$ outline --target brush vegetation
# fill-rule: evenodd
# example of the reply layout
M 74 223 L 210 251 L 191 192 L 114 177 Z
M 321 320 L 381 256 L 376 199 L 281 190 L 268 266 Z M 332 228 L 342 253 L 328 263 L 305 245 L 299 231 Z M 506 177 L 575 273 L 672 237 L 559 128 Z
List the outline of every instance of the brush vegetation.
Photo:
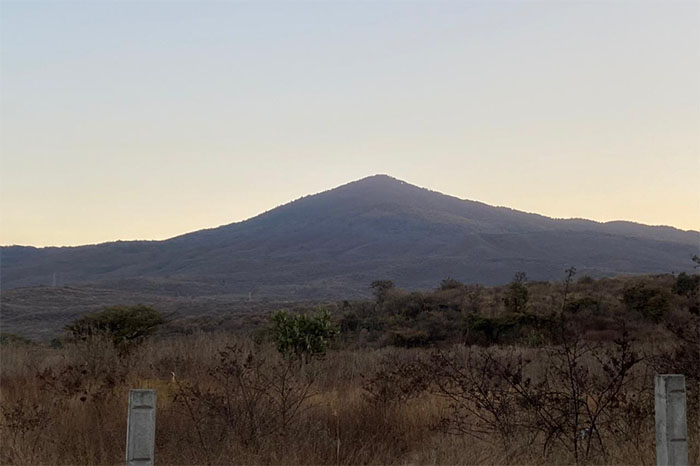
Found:
M 292 306 L 263 313 L 239 331 L 200 332 L 163 318 L 156 308 L 126 306 L 76 318 L 54 345 L 32 344 L 16 336 L 2 338 L 0 385 L 0 464 L 113 464 L 123 462 L 128 389 L 153 387 L 158 393 L 156 456 L 158 464 L 655 464 L 653 379 L 654 373 L 685 373 L 688 391 L 690 463 L 700 463 L 699 395 L 700 317 L 697 310 L 698 278 L 693 274 L 596 279 L 578 276 L 570 268 L 561 282 L 532 282 L 520 273 L 505 287 L 481 287 L 446 278 L 431 292 L 408 292 L 395 287 L 391 279 L 373 282 L 374 299 Z

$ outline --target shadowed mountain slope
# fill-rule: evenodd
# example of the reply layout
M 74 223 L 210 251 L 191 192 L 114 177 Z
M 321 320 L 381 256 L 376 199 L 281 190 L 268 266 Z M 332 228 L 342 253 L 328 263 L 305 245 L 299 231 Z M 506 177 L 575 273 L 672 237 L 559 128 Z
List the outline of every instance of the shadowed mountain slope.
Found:
M 335 298 L 365 295 L 370 281 L 388 277 L 404 288 L 430 288 L 449 275 L 463 281 L 491 284 L 507 282 L 516 271 L 525 271 L 533 279 L 559 279 L 567 267 L 574 266 L 582 273 L 600 276 L 628 273 L 662 273 L 692 270 L 691 255 L 698 253 L 699 232 L 621 222 L 600 223 L 581 219 L 561 220 L 456 198 L 420 188 L 384 175 L 376 175 L 283 205 L 246 221 L 187 234 L 163 241 L 115 242 L 89 246 L 56 248 L 2 247 L 2 289 L 51 284 L 55 273 L 59 284 L 92 284 L 99 288 L 165 295 L 255 294 L 288 298 Z

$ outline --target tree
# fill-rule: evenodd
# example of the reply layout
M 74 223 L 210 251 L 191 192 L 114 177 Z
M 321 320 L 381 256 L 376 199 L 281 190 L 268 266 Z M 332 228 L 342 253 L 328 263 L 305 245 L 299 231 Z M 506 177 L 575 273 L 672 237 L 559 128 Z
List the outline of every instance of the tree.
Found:
M 449 277 L 442 280 L 439 287 L 439 290 L 443 290 L 456 289 L 460 288 L 464 286 L 459 280 Z
M 523 272 L 517 272 L 509 285 L 506 296 L 503 299 L 506 308 L 512 312 L 519 313 L 525 310 L 529 297 L 529 292 L 526 286 L 527 278 L 526 274 Z
M 332 322 L 330 312 L 322 309 L 316 316 L 304 315 L 292 315 L 285 311 L 279 311 L 273 315 L 273 339 L 279 352 L 286 356 L 308 362 L 311 357 L 325 354 L 330 340 L 339 333 L 337 326 Z
M 568 293 L 573 277 L 576 273 L 576 268 L 573 266 L 565 270 L 566 277 L 564 282 L 565 286 L 563 294 L 562 307 L 561 311 L 564 312 L 565 308 L 566 309 Z
M 700 275 L 695 274 L 691 275 L 683 272 L 679 274 L 673 287 L 673 292 L 686 298 L 688 302 L 688 310 L 693 314 L 700 314 Z
M 370 286 L 372 289 L 378 304 L 382 304 L 386 298 L 389 291 L 395 287 L 394 283 L 390 280 L 377 280 L 372 282 Z
M 97 337 L 105 337 L 111 340 L 115 347 L 124 350 L 133 344 L 140 342 L 153 333 L 159 325 L 163 324 L 165 320 L 161 313 L 150 306 L 140 305 L 133 306 L 116 306 L 108 307 L 101 311 L 82 316 L 66 326 L 69 339 L 76 341 L 85 341 Z
M 623 302 L 628 310 L 638 312 L 645 318 L 658 323 L 670 309 L 670 297 L 667 291 L 650 286 L 642 282 L 638 282 L 628 287 L 623 291 Z

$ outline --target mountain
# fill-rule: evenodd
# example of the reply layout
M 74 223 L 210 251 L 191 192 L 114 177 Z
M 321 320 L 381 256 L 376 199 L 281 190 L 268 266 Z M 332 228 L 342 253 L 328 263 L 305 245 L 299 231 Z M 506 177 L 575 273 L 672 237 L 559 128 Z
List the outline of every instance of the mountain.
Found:
M 560 279 L 565 269 L 574 265 L 580 274 L 603 275 L 692 271 L 691 255 L 699 253 L 700 236 L 698 232 L 624 222 L 601 223 L 582 219 L 556 219 L 453 197 L 412 185 L 385 175 L 376 175 L 288 203 L 245 221 L 194 232 L 162 241 L 120 241 L 89 246 L 40 248 L 16 246 L 1 247 L 2 290 L 39 285 L 52 285 L 55 276 L 59 285 L 85 285 L 106 290 L 117 290 L 166 296 L 212 296 L 216 295 L 267 296 L 287 299 L 316 298 L 342 298 L 366 295 L 371 281 L 387 278 L 408 289 L 432 288 L 447 276 L 467 282 L 494 284 L 508 282 L 516 271 L 525 271 L 532 280 Z

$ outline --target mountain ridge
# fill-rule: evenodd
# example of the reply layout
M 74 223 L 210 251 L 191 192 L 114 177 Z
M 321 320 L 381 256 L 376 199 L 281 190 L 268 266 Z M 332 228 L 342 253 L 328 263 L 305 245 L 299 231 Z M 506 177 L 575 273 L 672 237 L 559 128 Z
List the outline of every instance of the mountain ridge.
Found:
M 80 245 L 74 245 L 58 246 L 54 245 L 42 246 L 15 244 L 0 245 L 0 248 L 14 248 L 51 249 L 78 248 L 103 245 L 115 243 L 158 243 L 172 240 L 193 234 L 229 227 L 251 221 L 277 210 L 294 204 L 303 200 L 348 188 L 377 180 L 384 182 L 391 182 L 410 187 L 425 192 L 462 202 L 467 202 L 487 207 L 534 216 L 544 219 L 571 222 L 582 222 L 604 226 L 623 225 L 633 227 L 640 227 L 677 232 L 683 234 L 700 234 L 700 231 L 691 229 L 687 230 L 669 225 L 658 224 L 654 225 L 628 220 L 619 220 L 601 221 L 577 217 L 552 217 L 535 212 L 521 210 L 501 205 L 492 205 L 479 201 L 460 198 L 456 196 L 442 193 L 431 189 L 414 185 L 386 174 L 375 174 L 332 188 L 312 194 L 305 195 L 299 198 L 277 206 L 243 220 L 184 233 L 160 240 L 140 239 L 107 241 L 96 243 L 88 243 Z
M 51 284 L 55 272 L 65 284 L 94 284 L 111 287 L 134 287 L 134 280 L 197 284 L 203 294 L 247 293 L 253 288 L 264 295 L 287 296 L 290 290 L 314 289 L 308 295 L 341 296 L 332 289 L 351 295 L 366 294 L 368 283 L 377 278 L 393 278 L 407 288 L 421 288 L 449 275 L 459 279 L 493 284 L 505 282 L 517 271 L 524 270 L 537 279 L 558 278 L 563 269 L 573 265 L 592 275 L 676 272 L 693 269 L 689 258 L 697 252 L 700 233 L 663 226 L 651 226 L 624 221 L 600 222 L 583 219 L 559 219 L 463 199 L 413 185 L 386 175 L 374 175 L 283 204 L 246 220 L 191 232 L 160 241 L 136 240 L 67 247 L 2 246 L 2 289 Z

